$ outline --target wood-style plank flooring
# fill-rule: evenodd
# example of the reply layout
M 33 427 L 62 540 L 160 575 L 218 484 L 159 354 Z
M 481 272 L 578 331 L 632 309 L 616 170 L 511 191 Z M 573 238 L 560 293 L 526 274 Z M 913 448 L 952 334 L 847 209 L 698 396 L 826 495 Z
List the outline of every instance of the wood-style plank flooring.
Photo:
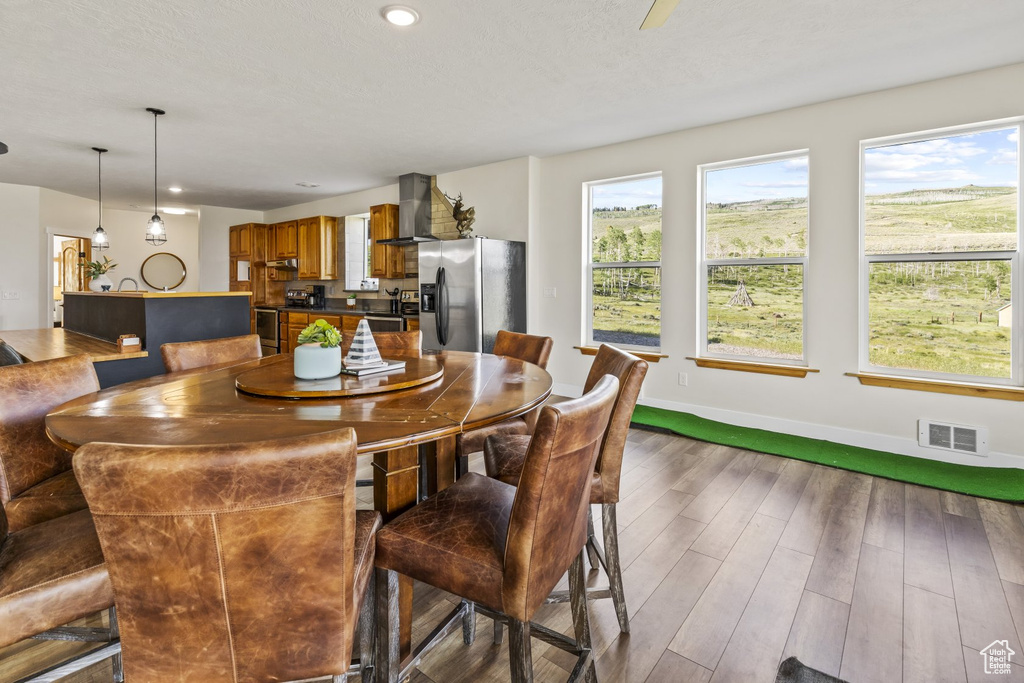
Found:
M 793 654 L 809 665 L 854 683 L 1024 681 L 1024 649 L 1024 508 L 653 432 L 632 430 L 627 444 L 618 512 L 621 556 L 632 634 L 621 636 L 610 600 L 591 602 L 591 619 L 599 680 L 607 682 L 772 682 L 780 660 Z M 508 682 L 507 647 L 491 645 L 491 620 L 480 616 L 476 643 L 467 647 L 456 634 L 434 651 L 413 676 L 414 683 Z M 67 644 L 22 643 L 0 651 L 0 681 L 11 681 Z M 417 584 L 413 639 L 421 639 L 456 601 L 451 595 Z M 541 682 L 565 681 L 572 658 L 535 640 L 533 647 L 535 678 Z M 1017 655 L 1011 675 L 985 675 L 979 649 L 1003 639 Z M 542 606 L 537 621 L 571 634 L 567 605 Z M 67 681 L 74 683 L 109 682 L 109 664 L 101 664 Z M 370 507 L 372 492 L 360 489 L 360 506 Z M 591 571 L 590 583 L 603 586 L 606 577 Z

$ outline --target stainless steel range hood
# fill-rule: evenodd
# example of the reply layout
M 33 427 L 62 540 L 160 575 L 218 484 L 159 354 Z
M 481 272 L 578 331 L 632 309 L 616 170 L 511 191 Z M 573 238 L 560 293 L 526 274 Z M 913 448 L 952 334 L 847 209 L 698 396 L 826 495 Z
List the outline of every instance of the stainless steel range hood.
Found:
M 381 244 L 405 245 L 436 240 L 431 231 L 431 176 L 417 173 L 412 173 L 399 176 L 399 238 L 378 241 Z
M 297 259 L 286 259 L 284 260 L 269 260 L 265 263 L 267 267 L 275 268 L 279 270 L 294 271 L 298 271 Z

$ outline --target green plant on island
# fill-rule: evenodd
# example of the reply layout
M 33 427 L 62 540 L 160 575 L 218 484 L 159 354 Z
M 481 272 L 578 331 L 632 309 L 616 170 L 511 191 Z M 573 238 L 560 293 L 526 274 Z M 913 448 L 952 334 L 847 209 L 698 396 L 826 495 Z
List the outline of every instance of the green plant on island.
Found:
M 86 274 L 90 279 L 94 279 L 101 275 L 105 274 L 112 269 L 116 268 L 117 264 L 111 261 L 107 256 L 103 256 L 103 261 L 84 261 L 80 262 L 80 266 L 84 269 Z
M 318 319 L 305 328 L 299 335 L 297 340 L 299 344 L 318 344 L 324 348 L 331 348 L 340 346 L 342 341 L 341 333 L 335 327 L 328 323 L 323 319 Z

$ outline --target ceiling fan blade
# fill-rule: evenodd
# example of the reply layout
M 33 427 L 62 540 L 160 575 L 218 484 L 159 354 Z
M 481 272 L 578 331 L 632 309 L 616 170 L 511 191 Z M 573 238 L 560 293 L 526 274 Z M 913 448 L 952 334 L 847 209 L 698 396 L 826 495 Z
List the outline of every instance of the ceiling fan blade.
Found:
M 679 0 L 655 0 L 645 19 L 640 27 L 641 30 L 659 27 L 663 25 L 678 4 Z

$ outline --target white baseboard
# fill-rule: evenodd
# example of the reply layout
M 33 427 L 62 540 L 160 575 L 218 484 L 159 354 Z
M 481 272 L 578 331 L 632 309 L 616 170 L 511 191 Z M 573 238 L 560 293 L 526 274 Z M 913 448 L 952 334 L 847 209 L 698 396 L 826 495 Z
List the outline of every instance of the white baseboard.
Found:
M 921 447 L 915 439 L 907 439 L 880 434 L 717 408 L 643 397 L 642 392 L 639 404 L 673 411 L 693 414 L 699 417 L 727 424 L 816 439 L 930 460 L 977 467 L 1024 468 L 1024 456 L 992 451 L 985 457 L 975 457 Z M 553 393 L 568 397 L 582 396 L 582 386 L 556 383 L 553 387 Z

